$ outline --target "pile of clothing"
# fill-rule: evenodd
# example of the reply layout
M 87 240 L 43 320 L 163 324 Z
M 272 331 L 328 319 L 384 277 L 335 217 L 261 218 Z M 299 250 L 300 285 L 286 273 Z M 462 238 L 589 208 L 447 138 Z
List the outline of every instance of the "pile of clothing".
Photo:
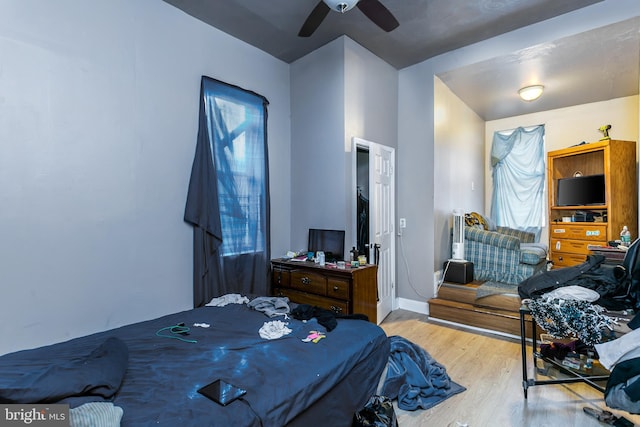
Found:
M 640 260 L 640 238 L 628 248 L 623 264 L 612 266 L 604 263 L 605 258 L 601 255 L 588 256 L 585 262 L 575 266 L 552 270 L 530 277 L 518 285 L 518 293 L 531 312 L 533 319 L 550 334 L 556 338 L 575 337 L 580 341 L 593 347 L 602 365 L 611 372 L 605 391 L 605 401 L 610 408 L 619 409 L 635 414 L 640 414 L 640 316 Z M 617 324 L 617 319 L 608 315 L 609 311 L 626 311 L 635 315 L 622 335 L 611 333 Z M 566 349 L 551 345 L 546 351 L 559 352 Z
M 633 414 L 640 414 L 640 328 L 640 315 L 636 314 L 628 326 L 633 330 L 614 340 L 594 345 L 598 352 L 601 364 L 611 372 L 605 390 L 605 402 L 610 408 L 621 409 Z

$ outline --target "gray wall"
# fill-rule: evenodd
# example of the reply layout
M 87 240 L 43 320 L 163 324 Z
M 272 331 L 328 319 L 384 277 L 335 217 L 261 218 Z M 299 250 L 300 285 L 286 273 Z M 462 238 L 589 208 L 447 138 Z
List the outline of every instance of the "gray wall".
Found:
M 441 270 L 444 262 L 451 258 L 451 245 L 452 213 L 454 209 L 460 209 L 464 212 L 490 213 L 484 207 L 484 177 L 486 165 L 485 156 L 484 121 L 455 95 L 440 79 L 436 78 L 434 82 L 434 159 L 434 179 L 436 183 L 447 182 L 446 186 L 434 185 L 434 241 L 435 267 L 436 271 Z M 438 284 L 442 273 L 439 272 L 437 276 Z
M 257 92 L 269 98 L 269 127 L 274 253 L 287 250 L 290 238 L 290 126 L 289 65 L 200 22 L 160 0 L 97 0 L 87 1 L 0 0 L 0 32 L 0 283 L 3 291 L 0 300 L 0 353 L 57 341 L 185 309 L 192 306 L 192 230 L 183 220 L 186 191 L 195 148 L 200 77 L 204 74 Z
M 346 203 L 344 199 L 345 173 L 344 169 L 345 155 L 343 147 L 344 141 L 344 45 L 340 39 L 324 46 L 297 61 L 291 65 L 291 182 L 291 239 L 294 250 L 307 250 L 308 228 L 344 229 Z
M 397 147 L 397 70 L 348 38 L 341 37 L 291 64 L 292 134 L 292 247 L 297 250 L 306 248 L 308 228 L 346 229 L 345 251 L 356 245 L 352 223 L 354 219 L 352 177 L 353 172 L 351 138 L 358 137 L 393 147 Z

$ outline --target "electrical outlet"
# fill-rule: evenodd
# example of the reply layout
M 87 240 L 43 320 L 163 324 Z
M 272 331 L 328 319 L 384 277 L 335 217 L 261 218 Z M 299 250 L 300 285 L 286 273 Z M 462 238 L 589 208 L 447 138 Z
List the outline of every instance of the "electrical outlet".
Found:
M 402 228 L 406 228 L 406 218 L 400 218 L 399 221 L 399 227 Z

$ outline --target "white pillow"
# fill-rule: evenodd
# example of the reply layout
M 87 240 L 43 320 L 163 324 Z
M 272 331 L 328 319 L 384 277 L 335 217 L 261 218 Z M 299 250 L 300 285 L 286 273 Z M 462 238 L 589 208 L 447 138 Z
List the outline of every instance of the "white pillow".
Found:
M 116 406 L 111 402 L 90 402 L 69 410 L 70 422 L 70 427 L 119 427 L 123 414 L 123 408 Z

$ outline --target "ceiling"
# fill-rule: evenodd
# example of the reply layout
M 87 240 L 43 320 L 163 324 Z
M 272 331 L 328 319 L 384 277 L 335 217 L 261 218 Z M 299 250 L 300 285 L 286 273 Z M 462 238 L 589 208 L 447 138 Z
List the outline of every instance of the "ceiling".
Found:
M 298 37 L 298 31 L 319 0 L 163 0 L 191 15 L 288 63 L 293 62 L 344 34 L 396 68 L 401 69 L 454 49 L 465 46 L 602 1 L 596 0 L 379 0 L 399 20 L 400 26 L 388 34 L 376 26 L 357 8 L 342 13 L 331 11 L 313 34 L 309 38 Z M 640 58 L 639 17 L 627 21 L 578 35 L 532 47 L 511 54 L 438 75 L 448 87 L 483 119 L 489 120 L 638 94 L 638 81 Z M 527 104 L 517 99 L 517 88 L 530 83 L 542 83 L 546 89 L 542 99 Z
M 637 17 L 576 35 L 537 45 L 506 55 L 437 75 L 447 86 L 473 110 L 485 120 L 491 120 L 624 97 L 638 94 L 640 69 L 640 18 Z M 543 95 L 537 101 L 525 102 L 520 99 L 517 92 L 520 87 L 532 84 L 542 84 L 545 88 Z

